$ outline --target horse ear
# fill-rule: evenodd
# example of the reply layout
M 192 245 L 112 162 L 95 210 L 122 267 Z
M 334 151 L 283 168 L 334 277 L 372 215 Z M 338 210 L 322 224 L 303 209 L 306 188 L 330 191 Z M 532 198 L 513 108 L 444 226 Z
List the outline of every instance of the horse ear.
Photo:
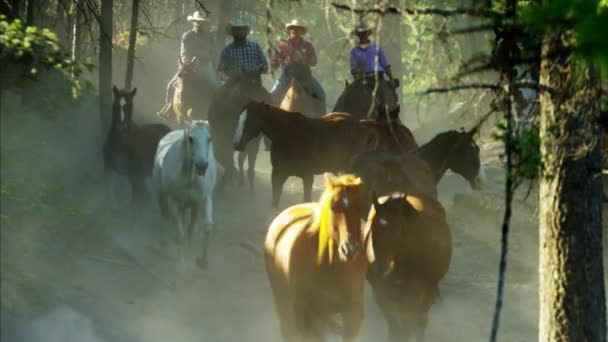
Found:
M 116 87 L 114 84 L 112 88 L 114 95 L 118 95 L 119 91 L 117 87 Z
M 335 177 L 332 173 L 328 172 L 324 173 L 324 179 L 325 187 L 328 188 L 333 188 L 333 180 Z
M 345 80 L 345 87 L 349 87 L 350 85 L 350 84 L 346 78 Z

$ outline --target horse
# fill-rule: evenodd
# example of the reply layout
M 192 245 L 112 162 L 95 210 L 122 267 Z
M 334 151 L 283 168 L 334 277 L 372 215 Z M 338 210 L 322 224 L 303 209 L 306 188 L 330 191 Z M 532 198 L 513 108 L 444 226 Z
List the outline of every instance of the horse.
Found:
M 378 81 L 378 87 L 375 98 L 374 96 L 375 80 L 368 78 L 360 78 L 351 83 L 345 82 L 345 88 L 339 97 L 333 109 L 333 112 L 347 112 L 359 119 L 370 118 L 381 118 L 395 112 L 399 107 L 399 98 L 396 91 L 396 87 L 391 86 L 382 77 Z M 394 81 L 398 84 L 398 80 Z
M 204 115 L 207 111 L 209 103 L 213 95 L 211 91 L 211 87 L 208 83 L 205 78 L 200 76 L 197 71 L 198 62 L 195 56 L 189 61 L 185 63 L 178 57 L 178 76 L 176 84 L 171 107 L 179 124 L 183 118 L 192 119 L 190 109 L 197 117 L 197 119 L 208 119 L 198 115 Z
M 367 267 L 366 253 L 361 253 L 363 245 L 358 199 L 361 180 L 351 175 L 336 176 L 325 174 L 325 188 L 318 203 L 304 203 L 293 206 L 283 211 L 272 221 L 265 239 L 265 268 L 272 290 L 282 335 L 285 341 L 294 341 L 305 340 L 324 341 L 327 327 L 333 315 L 341 315 L 343 323 L 342 334 L 343 341 L 355 341 L 359 333 L 364 313 L 364 289 Z
M 223 87 L 221 94 L 211 105 L 209 111 L 209 121 L 212 129 L 218 162 L 224 167 L 225 173 L 218 185 L 221 189 L 232 180 L 236 172 L 234 165 L 234 151 L 232 139 L 238 123 L 238 116 L 247 102 L 252 99 L 271 103 L 271 94 L 263 87 L 258 72 L 249 72 L 242 75 Z M 250 142 L 238 155 L 238 160 L 240 183 L 244 184 L 244 162 L 246 157 L 248 161 L 247 175 L 250 193 L 252 193 L 254 188 L 255 166 L 261 137 Z
M 154 157 L 159 140 L 171 130 L 165 124 L 149 124 L 137 126 L 133 119 L 133 100 L 137 92 L 137 87 L 130 91 L 120 90 L 113 85 L 113 99 L 111 124 L 103 148 L 104 173 L 108 183 L 108 194 L 114 195 L 113 173 L 126 175 L 131 185 L 132 199 L 132 208 L 135 219 L 142 209 L 146 198 L 146 190 L 145 179 L 151 176 L 154 161 Z M 113 201 L 116 199 L 109 196 L 108 201 Z
M 365 246 L 369 265 L 367 278 L 372 288 L 375 300 L 382 312 L 388 324 L 390 341 L 411 341 L 412 335 L 417 342 L 423 341 L 428 319 L 429 310 L 438 297 L 438 285 L 449 269 L 452 252 L 452 236 L 446 220 L 445 210 L 436 198 L 418 195 L 397 193 L 375 199 L 365 229 Z
M 326 172 L 336 172 L 345 171 L 348 167 L 350 159 L 357 153 L 372 148 L 375 144 L 375 136 L 371 135 L 366 127 L 348 113 L 331 113 L 319 118 L 307 118 L 303 114 L 295 112 L 288 112 L 267 104 L 251 100 L 244 108 L 239 118 L 238 126 L 234 134 L 234 146 L 236 150 L 242 151 L 247 143 L 262 133 L 271 140 L 270 154 L 272 166 L 271 182 L 272 186 L 272 207 L 277 210 L 282 190 L 283 184 L 289 176 L 297 176 L 303 180 L 304 198 L 305 203 L 311 201 L 313 180 L 314 175 Z
M 319 100 L 311 95 L 295 77 L 290 80 L 290 85 L 285 94 L 281 102 L 280 107 L 281 109 L 292 112 L 298 112 L 303 114 L 308 117 L 313 118 L 320 117 L 325 114 L 321 109 L 321 105 Z
M 362 190 L 362 207 L 369 208 L 371 202 L 370 191 L 373 187 L 382 195 L 387 195 L 395 191 L 423 193 L 428 196 L 436 198 L 437 194 L 436 186 L 445 173 L 449 169 L 463 177 L 474 190 L 481 189 L 485 180 L 485 173 L 480 160 L 479 149 L 474 139 L 475 129 L 467 132 L 449 131 L 441 133 L 422 146 L 405 153 L 396 153 L 392 151 L 381 151 L 373 150 L 361 152 L 352 158 L 349 171 L 361 177 L 365 181 Z M 413 183 L 407 180 L 416 180 Z
M 166 135 L 159 143 L 155 158 L 153 173 L 153 179 L 162 218 L 169 224 L 176 228 L 176 239 L 177 255 L 179 263 L 179 272 L 183 271 L 185 264 L 185 250 L 187 246 L 191 251 L 195 233 L 199 230 L 202 214 L 203 232 L 203 243 L 200 257 L 195 261 L 200 268 L 207 267 L 207 254 L 211 230 L 214 224 L 213 205 L 213 196 L 216 183 L 216 161 L 214 155 L 214 147 L 211 138 L 209 124 L 205 121 L 198 121 L 186 122 L 186 129 L 175 130 Z M 188 208 L 190 221 L 187 226 Z
M 362 119 L 361 121 L 377 138 L 377 150 L 385 150 L 397 153 L 410 151 L 416 149 L 418 145 L 411 131 L 399 121 L 398 117 L 399 109 L 397 108 L 396 110 L 397 116 L 396 120 L 393 113 L 388 119 L 378 118 L 374 120 L 370 119 Z

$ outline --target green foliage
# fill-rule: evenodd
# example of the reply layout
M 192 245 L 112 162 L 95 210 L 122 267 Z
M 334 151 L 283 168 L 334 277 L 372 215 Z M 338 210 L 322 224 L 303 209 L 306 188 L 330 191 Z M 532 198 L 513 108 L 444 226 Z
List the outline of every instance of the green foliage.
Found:
M 28 68 L 27 75 L 33 77 L 37 76 L 41 68 L 50 69 L 54 69 L 60 71 L 71 84 L 73 97 L 77 97 L 80 94 L 84 86 L 91 86 L 88 82 L 82 82 L 80 78 L 84 71 L 93 69 L 93 65 L 89 63 L 82 63 L 72 60 L 67 53 L 62 50 L 59 40 L 54 32 L 46 28 L 41 29 L 34 26 L 27 26 L 19 19 L 9 21 L 6 16 L 0 14 L 0 56 L 5 64 L 7 60 L 18 63 Z
M 517 135 L 512 133 L 510 144 L 513 167 L 510 176 L 515 186 L 518 186 L 522 181 L 535 179 L 538 175 L 541 165 L 540 140 L 538 128 L 534 127 L 527 127 L 521 129 Z M 494 134 L 494 138 L 506 142 L 507 127 L 503 121 L 496 125 L 498 132 Z
M 608 41 L 605 36 L 608 31 L 608 0 L 587 0 L 583 1 L 555 0 L 539 6 L 529 6 L 521 17 L 521 23 L 529 26 L 541 32 L 545 32 L 559 28 L 566 28 L 571 29 L 571 35 L 564 36 L 565 42 L 578 54 L 594 62 L 601 70 L 604 77 L 608 78 Z

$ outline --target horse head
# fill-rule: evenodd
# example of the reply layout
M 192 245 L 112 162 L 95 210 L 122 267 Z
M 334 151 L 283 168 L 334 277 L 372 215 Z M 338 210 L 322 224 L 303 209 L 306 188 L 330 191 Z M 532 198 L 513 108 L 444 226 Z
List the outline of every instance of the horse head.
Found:
M 406 195 L 402 193 L 395 193 L 389 196 L 383 196 L 379 198 L 373 192 L 373 205 L 367 223 L 369 227 L 368 230 L 372 235 L 372 248 L 368 250 L 368 260 L 372 265 L 371 271 L 376 275 L 383 277 L 388 276 L 393 271 L 396 260 L 396 254 L 403 249 L 402 243 L 407 232 L 407 224 L 419 213 L 408 200 Z
M 129 91 L 127 90 L 120 90 L 114 85 L 112 89 L 113 91 L 112 123 L 112 127 L 120 129 L 127 128 L 134 123 L 132 118 L 133 114 L 133 99 L 137 92 L 137 87 Z
M 361 179 L 351 174 L 335 176 L 330 173 L 325 173 L 324 177 L 325 183 L 325 189 L 319 202 L 319 209 L 316 216 L 319 224 L 319 238 L 318 261 L 321 262 L 326 250 L 328 251 L 329 261 L 331 262 L 333 258 L 333 244 L 336 243 L 338 247 L 338 254 L 340 261 L 345 262 L 352 260 L 356 257 L 361 250 L 362 242 L 362 236 L 360 216 L 360 190 L 362 182 Z
M 186 129 L 184 129 L 183 148 L 184 148 L 186 164 L 185 164 L 192 173 L 197 176 L 204 176 L 209 166 L 210 162 L 214 159 L 213 150 L 209 124 L 205 121 L 200 120 L 186 122 Z
M 238 119 L 238 123 L 233 140 L 234 149 L 238 151 L 243 151 L 249 142 L 260 134 L 261 134 L 264 121 L 262 117 L 262 113 L 268 110 L 269 106 L 262 102 L 258 102 L 251 99 L 244 107 Z
M 480 159 L 480 149 L 474 138 L 477 128 L 467 131 L 450 131 L 439 134 L 432 140 L 434 159 L 439 159 L 443 158 L 445 168 L 450 170 L 466 179 L 474 190 L 481 189 L 485 180 L 485 174 Z

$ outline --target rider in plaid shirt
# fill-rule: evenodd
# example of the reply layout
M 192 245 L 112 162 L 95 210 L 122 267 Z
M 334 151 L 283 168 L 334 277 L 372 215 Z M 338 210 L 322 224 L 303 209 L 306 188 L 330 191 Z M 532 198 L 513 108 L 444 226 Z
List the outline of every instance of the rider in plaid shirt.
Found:
M 244 72 L 258 71 L 260 75 L 268 71 L 268 64 L 262 49 L 257 43 L 246 40 L 250 30 L 248 25 L 239 19 L 231 22 L 230 28 L 234 41 L 222 50 L 219 63 L 217 70 L 221 79 L 226 82 L 236 78 Z

